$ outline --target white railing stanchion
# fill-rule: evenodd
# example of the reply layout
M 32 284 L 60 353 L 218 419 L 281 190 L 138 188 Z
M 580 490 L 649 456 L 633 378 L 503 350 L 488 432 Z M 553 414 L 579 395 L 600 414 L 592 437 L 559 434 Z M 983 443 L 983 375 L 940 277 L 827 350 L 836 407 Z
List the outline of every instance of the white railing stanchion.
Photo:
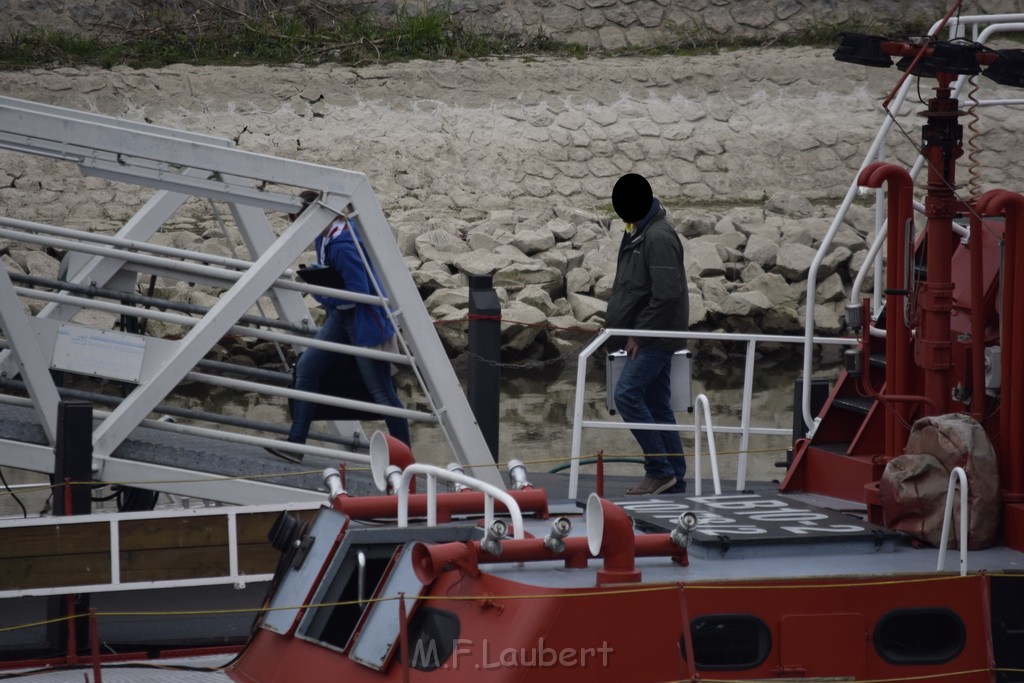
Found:
M 437 514 L 436 510 L 437 506 L 437 481 L 435 476 L 428 472 L 426 476 L 427 498 L 427 522 L 428 526 L 436 526 L 437 522 Z
M 703 412 L 708 441 L 713 483 L 715 495 L 722 495 L 717 459 L 717 454 L 713 426 L 711 418 L 709 401 L 704 394 L 700 394 L 695 398 L 694 421 L 695 440 L 694 445 L 695 469 L 695 495 L 702 495 L 701 445 L 702 439 L 701 415 Z
M 741 491 L 745 489 L 746 485 L 747 451 L 749 446 L 750 428 L 750 415 L 752 399 L 752 388 L 754 373 L 756 339 L 750 339 L 747 343 L 744 380 L 742 398 L 741 421 L 741 433 L 737 465 L 736 490 Z
M 960 575 L 965 576 L 967 572 L 968 518 L 968 483 L 965 471 L 962 467 L 954 467 L 950 473 L 943 519 L 943 524 L 937 566 L 937 571 L 943 571 L 948 543 L 949 526 L 951 522 L 953 501 L 953 497 L 958 481 L 960 490 L 960 536 L 959 540 L 960 554 Z
M 488 529 L 493 517 L 493 501 L 497 500 L 504 504 L 508 510 L 511 518 L 513 530 L 513 538 L 520 539 L 524 538 L 524 527 L 521 509 L 515 499 L 507 491 L 478 479 L 433 465 L 415 463 L 407 466 L 402 473 L 398 494 L 398 527 L 408 527 L 409 483 L 416 474 L 426 475 L 427 497 L 427 521 L 429 526 L 436 526 L 436 486 L 438 480 L 462 484 L 485 495 L 485 516 L 490 516 L 487 520 Z

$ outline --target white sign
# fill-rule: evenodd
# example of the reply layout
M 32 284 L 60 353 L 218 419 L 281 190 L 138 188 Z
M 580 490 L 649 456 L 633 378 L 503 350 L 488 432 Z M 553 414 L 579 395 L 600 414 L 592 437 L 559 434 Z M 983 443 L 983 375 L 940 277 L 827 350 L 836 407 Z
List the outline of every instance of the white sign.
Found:
M 146 342 L 144 337 L 119 332 L 99 330 L 83 326 L 64 323 L 59 325 L 51 368 L 136 383 L 140 378 Z

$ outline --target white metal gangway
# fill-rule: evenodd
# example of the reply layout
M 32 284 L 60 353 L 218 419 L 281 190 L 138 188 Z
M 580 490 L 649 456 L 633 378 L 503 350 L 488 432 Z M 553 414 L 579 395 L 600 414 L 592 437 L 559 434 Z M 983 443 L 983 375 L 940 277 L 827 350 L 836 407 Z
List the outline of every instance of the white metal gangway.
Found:
M 147 202 L 111 236 L 84 225 L 57 226 L 0 216 L 0 239 L 68 253 L 60 282 L 0 269 L 0 323 L 5 347 L 0 352 L 0 384 L 22 388 L 29 401 L 0 386 L 0 405 L 30 406 L 45 436 L 36 442 L 0 437 L 0 465 L 52 474 L 59 402 L 69 394 L 54 383 L 54 370 L 114 380 L 126 389 L 98 419 L 92 434 L 95 480 L 111 482 L 145 482 L 142 487 L 240 504 L 294 500 L 323 494 L 246 477 L 256 473 L 272 436 L 207 427 L 159 418 L 172 414 L 165 401 L 183 382 L 305 400 L 436 423 L 452 449 L 451 456 L 492 485 L 503 484 L 367 177 L 360 173 L 241 150 L 228 140 L 0 96 L 0 149 L 73 164 L 85 175 L 155 190 Z M 233 336 L 301 348 L 315 345 L 335 351 L 376 357 L 411 367 L 429 410 L 405 410 L 299 392 L 268 382 L 260 370 L 204 360 L 222 339 Z M 301 283 L 289 269 L 330 221 L 344 213 L 358 222 L 367 257 L 375 264 L 387 296 L 367 297 Z M 398 354 L 310 340 L 315 325 L 303 295 L 316 293 L 388 305 L 401 334 Z M 252 459 L 239 461 L 237 471 L 211 485 L 208 472 L 114 456 L 140 427 L 227 441 L 250 449 Z M 161 245 L 160 230 L 184 204 L 199 198 L 226 232 L 231 222 L 248 255 L 230 257 Z M 368 465 L 366 451 L 340 437 L 332 447 L 309 446 L 308 453 Z M 152 322 L 148 328 L 179 329 L 180 339 L 141 330 L 111 330 L 120 317 Z M 282 216 L 301 210 L 300 190 L 318 190 L 322 197 L 290 224 Z M 174 299 L 175 291 L 203 291 L 208 306 L 190 306 Z M 137 293 L 140 275 L 150 284 L 149 293 Z M 228 221 L 222 220 L 218 205 L 227 207 Z M 338 423 L 339 436 L 351 425 Z

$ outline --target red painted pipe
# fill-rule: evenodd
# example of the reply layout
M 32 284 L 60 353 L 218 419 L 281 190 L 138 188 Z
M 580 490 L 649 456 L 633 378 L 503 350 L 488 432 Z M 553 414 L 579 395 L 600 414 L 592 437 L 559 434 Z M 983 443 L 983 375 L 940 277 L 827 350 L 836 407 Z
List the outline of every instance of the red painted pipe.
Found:
M 389 465 L 393 465 L 398 467 L 404 471 L 407 466 L 415 463 L 415 459 L 412 454 L 409 446 L 400 440 L 390 435 L 384 434 L 388 445 L 389 461 Z M 410 480 L 409 489 L 411 493 L 416 493 L 416 485 L 415 476 Z
M 959 144 L 951 146 L 935 141 L 929 141 L 924 151 L 928 160 L 927 189 L 925 200 L 927 243 L 926 247 L 927 278 L 920 290 L 917 303 L 921 313 L 915 349 L 919 364 L 924 370 L 924 394 L 930 397 L 939 407 L 939 414 L 948 413 L 951 396 L 951 331 L 950 327 L 953 289 L 951 262 L 953 247 L 953 218 L 962 207 L 955 195 L 955 160 L 963 152 Z M 959 116 L 957 100 L 951 96 L 950 84 L 955 76 L 940 71 L 937 75 L 939 84 L 925 114 L 930 126 L 938 121 L 948 122 Z
M 1018 240 L 1014 230 L 1004 229 L 1005 249 L 1005 261 L 1002 273 L 1002 309 L 1000 313 L 1000 332 L 1001 342 L 1011 338 L 1014 315 L 1016 284 L 1015 251 Z M 996 444 L 997 453 L 1009 454 L 1009 424 L 1014 414 L 1014 396 L 1008 391 L 1014 355 L 1012 346 L 1003 343 L 1000 373 L 1000 413 Z M 976 204 L 976 213 L 982 216 L 995 214 L 990 208 L 993 200 L 1007 190 L 995 189 L 983 194 Z M 1000 457 L 999 462 L 1000 477 L 1004 487 L 1009 479 L 1009 457 Z
M 907 257 L 906 238 L 906 227 L 912 216 L 912 202 L 913 182 L 908 170 L 889 162 L 875 162 L 862 169 L 857 180 L 858 185 L 875 189 L 881 188 L 883 184 L 888 183 L 888 218 L 886 284 L 888 292 L 886 296 L 886 394 L 907 395 L 909 386 L 908 374 L 911 368 L 910 337 L 902 312 L 904 295 L 896 293 L 906 288 L 903 278 L 903 265 Z M 885 411 L 886 456 L 889 460 L 900 454 L 908 437 L 908 431 L 905 426 L 906 408 L 901 407 L 894 411 Z
M 363 497 L 339 496 L 332 502 L 333 508 L 353 519 L 397 518 L 398 496 L 379 496 Z M 456 514 L 484 514 L 484 493 L 472 491 L 462 491 L 453 493 L 440 493 L 436 494 L 437 516 L 438 522 L 447 522 Z M 539 489 L 510 490 L 506 492 L 515 499 L 523 512 L 534 513 L 543 518 L 549 517 L 546 492 Z M 427 494 L 410 494 L 409 499 L 409 514 L 412 518 L 425 516 L 427 512 Z M 506 510 L 505 506 L 498 500 L 494 500 L 496 510 Z
M 629 583 L 641 581 L 641 573 L 635 569 L 636 548 L 632 522 L 623 509 L 603 498 L 597 498 L 593 493 L 587 507 L 587 520 L 588 526 L 594 523 L 591 510 L 594 500 L 598 502 L 603 520 L 600 524 L 602 529 L 599 552 L 594 553 L 604 558 L 604 567 L 597 571 L 597 585 L 603 585 L 609 583 Z
M 102 670 L 100 658 L 98 627 L 95 608 L 90 608 L 89 615 L 90 648 L 94 677 L 94 683 L 102 683 Z
M 983 309 L 983 250 L 982 246 L 983 220 L 978 212 L 971 212 L 968 244 L 970 261 L 971 303 L 972 316 L 971 321 L 971 339 L 970 356 L 972 380 L 971 385 L 972 406 L 971 415 L 980 424 L 984 419 L 985 397 L 984 374 L 985 324 Z
M 1015 274 L 1017 262 L 1024 264 L 1024 240 L 1019 239 L 1018 232 L 1024 224 L 1024 195 L 1007 191 L 992 194 L 983 207 L 979 201 L 979 208 L 994 214 L 1002 213 L 1005 217 L 1006 252 L 1008 257 L 1004 271 L 1004 316 L 1009 314 L 1010 321 L 1003 320 L 1003 378 L 1008 378 L 1009 383 L 1001 386 L 1000 432 L 1008 432 L 1009 437 L 1005 449 L 1007 478 L 1004 488 L 1009 500 L 1024 498 L 1024 463 L 1020 450 L 1024 440 L 1024 424 L 1017 407 L 1021 403 L 1020 392 L 1024 390 L 1024 359 L 1017 358 L 1013 348 L 1017 341 L 1024 338 L 1024 298 L 1014 293 L 1017 278 Z M 1010 401 L 1009 407 L 1004 403 L 1007 397 Z
M 479 564 L 532 562 L 541 561 L 564 561 L 567 568 L 585 568 L 590 557 L 588 538 L 581 536 L 564 538 L 565 550 L 557 553 L 548 549 L 541 538 L 519 539 L 506 539 L 501 542 L 501 554 L 492 555 L 482 550 L 478 541 L 432 544 L 420 544 L 413 552 L 412 561 L 417 578 L 425 585 L 429 585 L 450 567 L 454 566 L 471 575 L 479 575 Z M 674 561 L 685 566 L 687 562 L 687 550 L 673 543 L 669 533 L 637 535 L 634 540 L 634 556 L 639 557 L 672 557 Z

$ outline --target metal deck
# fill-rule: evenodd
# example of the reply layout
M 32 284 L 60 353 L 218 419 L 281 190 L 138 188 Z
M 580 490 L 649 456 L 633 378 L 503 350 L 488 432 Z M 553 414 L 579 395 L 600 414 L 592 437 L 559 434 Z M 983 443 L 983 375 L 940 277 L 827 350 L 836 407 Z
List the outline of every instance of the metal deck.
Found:
M 326 502 L 322 473 L 325 468 L 337 466 L 337 461 L 324 456 L 310 455 L 297 464 L 272 456 L 261 447 L 235 441 L 228 435 L 219 439 L 169 431 L 174 426 L 162 424 L 137 428 L 112 454 L 112 458 L 124 461 L 125 466 L 138 465 L 141 471 L 154 475 L 163 467 L 171 476 L 181 479 L 184 472 L 188 472 L 193 481 L 177 483 L 169 481 L 159 486 L 162 491 L 216 500 L 219 494 L 202 495 L 202 481 L 208 481 L 211 487 L 219 487 L 218 477 L 239 477 L 252 482 L 252 487 L 262 487 L 266 496 L 261 503 L 306 501 Z M 31 408 L 0 404 L 0 440 L 45 445 L 45 436 L 35 413 Z M 368 469 L 357 466 L 347 467 L 347 487 L 353 495 L 374 495 L 378 493 Z

